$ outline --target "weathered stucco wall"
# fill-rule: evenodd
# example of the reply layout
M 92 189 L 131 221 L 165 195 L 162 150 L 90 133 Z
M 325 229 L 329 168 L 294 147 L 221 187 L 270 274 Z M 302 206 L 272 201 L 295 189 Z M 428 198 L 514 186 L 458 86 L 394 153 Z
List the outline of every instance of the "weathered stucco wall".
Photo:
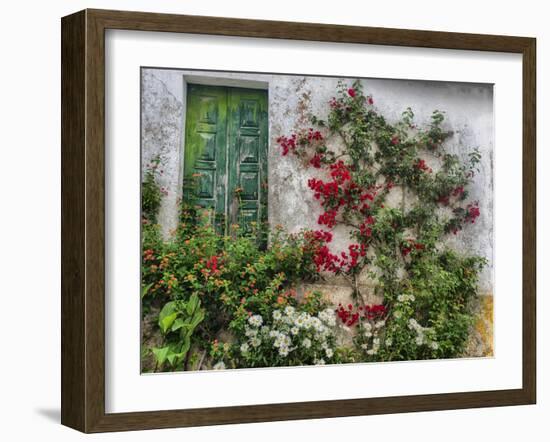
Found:
M 198 83 L 267 89 L 269 97 L 269 149 L 268 158 L 269 200 L 268 207 L 270 224 L 279 224 L 292 232 L 305 228 L 318 228 L 316 221 L 321 209 L 307 186 L 307 179 L 315 174 L 315 170 L 301 167 L 292 156 L 282 157 L 275 139 L 307 125 L 311 113 L 324 119 L 328 111 L 327 103 L 335 94 L 338 78 L 210 72 L 182 70 L 142 69 L 142 152 L 144 165 L 159 154 L 161 159 L 160 185 L 167 189 L 168 195 L 163 199 L 159 215 L 159 221 L 166 236 L 177 226 L 177 202 L 181 199 L 185 121 L 186 83 Z M 478 220 L 450 240 L 458 249 L 486 257 L 489 262 L 480 279 L 480 292 L 492 294 L 493 238 L 493 91 L 490 85 L 398 80 L 362 79 L 365 91 L 373 96 L 377 109 L 391 121 L 396 121 L 407 107 L 411 106 L 420 125 L 428 123 L 433 110 L 438 109 L 446 113 L 444 129 L 454 132 L 445 144 L 448 150 L 467 160 L 467 153 L 477 146 L 482 154 L 480 172 L 474 178 L 470 199 L 479 201 L 481 215 Z M 344 250 L 348 244 L 347 231 L 337 229 L 332 247 L 336 250 Z

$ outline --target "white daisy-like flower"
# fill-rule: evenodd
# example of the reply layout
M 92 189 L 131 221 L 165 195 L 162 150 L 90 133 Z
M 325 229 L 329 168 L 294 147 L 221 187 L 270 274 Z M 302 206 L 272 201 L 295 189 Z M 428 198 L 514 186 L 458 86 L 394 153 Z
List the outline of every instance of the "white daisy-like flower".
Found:
M 406 295 L 402 294 L 400 294 L 397 298 L 398 301 L 400 302 L 404 302 L 406 299 Z
M 280 332 L 276 330 L 270 330 L 269 333 L 269 337 L 272 338 L 277 338 L 280 334 Z
M 366 331 L 370 331 L 372 330 L 372 326 L 370 322 L 366 322 L 363 324 L 363 328 L 364 327 Z
M 264 334 L 267 334 L 269 332 L 270 328 L 264 325 L 260 328 L 260 332 Z
M 280 311 L 279 310 L 275 310 L 272 315 L 274 320 L 277 321 L 279 321 L 282 317 L 282 315 Z
M 248 337 L 252 337 L 256 336 L 258 331 L 256 329 L 252 329 L 248 327 L 246 327 L 245 330 L 245 335 Z
M 423 345 L 424 343 L 424 336 L 422 335 L 418 335 L 415 340 L 417 345 Z
M 295 326 L 290 329 L 290 333 L 293 335 L 297 335 L 299 332 L 299 328 Z
M 310 323 L 311 327 L 315 329 L 317 332 L 321 331 L 324 327 L 322 323 L 319 319 L 320 318 L 312 317 L 310 321 Z
M 286 346 L 287 347 L 290 345 L 291 341 L 289 337 L 288 336 L 281 333 L 280 333 L 275 340 L 273 345 L 278 348 L 284 347 Z
M 410 296 L 409 294 L 409 300 L 412 302 L 416 301 L 415 300 L 415 296 L 411 294 Z
M 434 341 L 433 340 L 430 344 L 430 346 L 433 350 L 437 350 L 439 347 L 438 343 Z
M 378 329 L 379 329 L 385 326 L 385 321 L 383 320 L 381 320 L 375 323 L 375 328 Z
M 325 348 L 325 353 L 328 358 L 331 358 L 333 355 L 333 350 L 330 348 Z
M 396 319 L 398 319 L 402 317 L 402 312 L 398 310 L 395 310 L 393 314 Z
M 328 334 L 329 331 L 327 327 L 321 324 L 315 330 L 321 339 Z
M 367 338 L 369 338 L 373 336 L 372 332 L 368 331 L 364 333 L 364 336 Z
M 288 355 L 289 351 L 289 347 L 285 345 L 284 345 L 279 348 L 279 352 L 278 350 L 280 356 L 285 357 Z
M 315 361 L 314 359 L 314 364 L 317 365 L 325 365 L 325 363 L 324 359 L 316 359 Z
M 248 320 L 249 324 L 254 327 L 260 327 L 263 323 L 263 319 L 261 315 L 252 315 L 254 316 L 250 316 Z
M 319 319 L 325 323 L 330 326 L 334 326 L 336 323 L 336 317 L 334 311 L 331 309 L 327 308 L 318 314 Z
M 301 328 L 305 328 L 306 326 L 306 315 L 303 312 L 294 319 L 294 323 L 297 327 Z
M 290 316 L 292 316 L 295 312 L 295 311 L 294 307 L 290 306 L 286 306 L 284 310 L 285 315 Z
M 375 346 L 379 346 L 380 344 L 380 339 L 378 338 L 374 338 L 373 341 L 373 345 Z
M 365 350 L 369 349 L 368 348 L 368 343 L 365 343 L 361 345 L 361 348 Z
M 219 361 L 213 366 L 213 370 L 222 370 L 226 369 L 226 367 L 223 361 Z
M 248 343 L 243 343 L 240 347 L 240 349 L 241 353 L 245 354 L 248 353 L 249 349 L 249 347 Z
M 388 348 L 389 347 L 391 346 L 393 341 L 391 340 L 393 339 L 389 338 L 385 340 L 385 344 Z
M 255 348 L 256 348 L 261 345 L 261 339 L 258 338 L 258 337 L 254 337 L 250 340 L 250 344 Z
M 308 338 L 304 338 L 302 342 L 302 346 L 307 349 L 309 349 L 311 346 L 311 340 Z
M 373 356 L 371 355 L 375 355 L 377 352 L 377 350 L 373 348 L 374 349 L 367 350 L 367 354 Z

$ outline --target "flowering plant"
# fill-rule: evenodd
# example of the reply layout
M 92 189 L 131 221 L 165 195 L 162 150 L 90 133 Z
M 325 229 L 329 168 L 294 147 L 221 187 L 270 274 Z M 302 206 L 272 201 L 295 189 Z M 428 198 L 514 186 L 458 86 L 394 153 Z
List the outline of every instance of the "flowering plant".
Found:
M 236 363 L 247 367 L 289 366 L 294 365 L 323 365 L 327 363 L 334 363 L 336 342 L 335 334 L 336 322 L 335 311 L 331 308 L 327 308 L 313 315 L 289 305 L 282 309 L 274 309 L 270 317 L 264 318 L 260 315 L 252 315 L 248 317 L 244 326 L 244 333 L 239 333 L 241 340 L 236 344 L 237 350 Z
M 468 188 L 478 168 L 480 154 L 475 148 L 465 161 L 445 150 L 445 140 L 453 134 L 443 130 L 444 112 L 434 110 L 429 125 L 421 127 L 415 123 L 413 112 L 409 107 L 395 124 L 390 123 L 375 109 L 373 96 L 364 94 L 361 82 L 357 81 L 350 87 L 340 82 L 337 96 L 330 99 L 327 119 L 311 116 L 312 127 L 278 138 L 283 156 L 293 156 L 301 160 L 303 165 L 318 170 L 318 175 L 307 182 L 322 211 L 317 220 L 320 229 L 307 235 L 318 272 L 343 276 L 351 286 L 354 305 L 337 308 L 338 316 L 344 326 L 360 328 L 355 340 L 358 348 L 368 351 L 369 361 L 374 355 L 383 360 L 458 356 L 464 347 L 470 318 L 468 303 L 476 293 L 477 275 L 485 262 L 484 258 L 459 255 L 446 247 L 446 236 L 456 234 L 481 216 L 478 201 L 468 201 Z M 333 238 L 338 229 L 346 231 L 349 242 L 345 250 L 335 250 Z M 366 297 L 373 292 L 385 300 L 381 306 L 367 306 Z M 376 337 L 373 332 L 373 308 L 377 315 Z M 367 279 L 373 283 L 366 290 L 361 283 Z

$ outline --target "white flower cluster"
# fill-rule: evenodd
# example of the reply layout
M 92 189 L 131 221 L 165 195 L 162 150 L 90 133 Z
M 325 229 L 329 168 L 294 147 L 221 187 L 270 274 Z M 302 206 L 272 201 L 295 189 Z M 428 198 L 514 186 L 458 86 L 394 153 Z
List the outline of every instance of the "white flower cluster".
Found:
M 254 316 L 250 316 L 248 320 L 249 324 L 254 327 L 260 327 L 263 323 L 263 319 L 261 315 L 252 315 Z
M 291 351 L 306 351 L 315 346 L 318 354 L 315 363 L 324 364 L 324 358 L 332 358 L 334 354 L 333 349 L 329 343 L 334 338 L 333 329 L 336 325 L 336 316 L 333 310 L 328 308 L 315 315 L 311 315 L 306 312 L 297 312 L 294 307 L 288 306 L 282 310 L 275 310 L 272 315 L 273 322 L 271 326 L 264 325 L 264 320 L 261 315 L 253 315 L 248 318 L 248 324 L 245 330 L 245 335 L 249 340 L 240 346 L 241 353 L 246 356 L 263 344 L 268 345 L 277 351 L 278 356 L 287 357 Z
M 385 325 L 385 320 L 380 320 L 372 324 L 369 322 L 365 322 L 362 324 L 364 341 L 361 345 L 368 355 L 376 355 L 380 349 L 381 341 L 379 335 L 382 329 Z M 369 346 L 369 341 L 372 337 L 372 346 Z
M 410 318 L 408 322 L 408 327 L 416 332 L 416 343 L 418 346 L 423 345 L 428 345 L 434 350 L 436 350 L 440 347 L 436 341 L 429 338 L 429 335 L 432 330 L 431 328 L 421 326 L 414 318 Z
M 398 294 L 397 300 L 400 302 L 408 302 L 406 301 L 414 302 L 415 298 L 415 296 L 411 294 L 400 294 L 399 296 Z

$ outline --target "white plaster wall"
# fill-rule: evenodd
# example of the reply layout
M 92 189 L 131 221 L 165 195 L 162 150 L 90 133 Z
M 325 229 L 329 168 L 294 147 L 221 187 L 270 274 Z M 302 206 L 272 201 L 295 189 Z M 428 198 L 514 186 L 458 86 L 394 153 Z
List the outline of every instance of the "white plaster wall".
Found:
M 211 72 L 184 70 L 143 69 L 142 74 L 142 154 L 145 162 L 160 153 L 164 170 L 159 183 L 167 188 L 169 194 L 163 201 L 158 219 L 166 236 L 176 226 L 178 201 L 181 196 L 182 178 L 185 89 L 186 81 L 221 85 L 269 89 L 269 151 L 268 155 L 269 185 L 269 218 L 272 225 L 280 224 L 290 231 L 297 231 L 303 228 L 319 228 L 316 221 L 320 211 L 318 203 L 307 186 L 307 179 L 319 171 L 301 167 L 292 156 L 282 157 L 275 139 L 307 125 L 311 114 L 324 118 L 328 111 L 327 103 L 335 94 L 338 78 Z M 480 172 L 474 178 L 469 198 L 479 201 L 481 215 L 474 225 L 469 225 L 455 237 L 450 237 L 450 242 L 459 249 L 484 256 L 490 261 L 480 277 L 481 292 L 492 293 L 493 239 L 493 144 L 494 140 L 493 121 L 493 85 L 396 80 L 363 79 L 364 90 L 374 98 L 376 107 L 390 121 L 396 121 L 407 107 L 413 107 L 416 122 L 422 125 L 428 123 L 433 110 L 438 109 L 446 113 L 445 129 L 454 133 L 447 141 L 445 148 L 467 160 L 467 153 L 477 146 L 482 154 Z M 344 249 L 348 243 L 346 230 L 335 231 L 334 250 Z

